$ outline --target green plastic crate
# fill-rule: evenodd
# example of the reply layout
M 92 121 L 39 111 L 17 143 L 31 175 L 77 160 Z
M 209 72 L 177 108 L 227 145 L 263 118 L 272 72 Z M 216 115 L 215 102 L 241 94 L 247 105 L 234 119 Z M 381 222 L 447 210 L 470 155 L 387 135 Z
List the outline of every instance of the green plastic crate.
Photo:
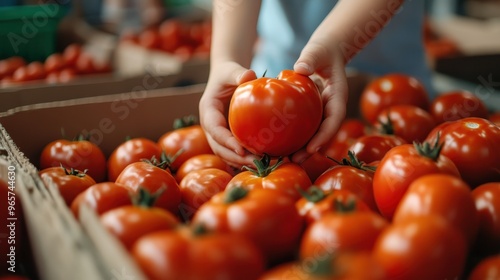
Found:
M 56 37 L 58 24 L 67 12 L 67 7 L 54 4 L 45 4 L 41 5 L 28 5 L 5 7 L 0 7 L 0 59 L 3 59 L 14 56 L 19 56 L 23 57 L 28 61 L 44 61 L 48 56 L 56 51 Z

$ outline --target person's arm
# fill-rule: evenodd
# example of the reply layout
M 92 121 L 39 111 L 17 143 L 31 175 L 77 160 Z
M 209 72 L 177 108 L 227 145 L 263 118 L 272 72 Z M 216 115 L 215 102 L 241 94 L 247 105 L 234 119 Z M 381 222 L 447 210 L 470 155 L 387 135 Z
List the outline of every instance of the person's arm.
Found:
M 205 131 L 210 145 L 215 154 L 220 156 L 227 162 L 236 167 L 252 164 L 253 156 L 248 154 L 228 129 L 227 116 L 227 110 L 232 95 L 237 86 L 242 83 L 256 78 L 255 73 L 249 69 L 253 54 L 253 50 L 257 35 L 256 26 L 261 2 L 256 0 L 248 1 L 220 0 L 214 0 L 212 4 L 213 10 L 213 29 L 210 62 L 210 74 L 208 83 L 199 105 L 200 123 Z
M 346 64 L 364 47 L 373 39 L 397 11 L 404 1 L 400 0 L 340 0 L 315 31 L 301 53 L 294 66 L 296 72 L 306 75 L 316 75 L 321 77 L 323 81 L 323 87 L 322 96 L 325 108 L 324 113 L 324 119 L 318 131 L 308 144 L 307 149 L 296 153 L 292 159 L 297 162 L 301 162 L 309 155 L 317 151 L 329 142 L 336 132 L 345 116 L 348 96 L 348 89 L 345 68 Z

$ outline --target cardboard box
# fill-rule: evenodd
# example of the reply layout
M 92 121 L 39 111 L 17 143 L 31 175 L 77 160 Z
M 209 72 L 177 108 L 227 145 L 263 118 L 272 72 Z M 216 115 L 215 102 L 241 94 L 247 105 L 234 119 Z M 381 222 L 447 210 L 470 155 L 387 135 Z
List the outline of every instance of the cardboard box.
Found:
M 45 145 L 54 140 L 61 138 L 61 128 L 64 128 L 66 135 L 71 136 L 83 132 L 90 132 L 91 140 L 100 146 L 107 157 L 127 136 L 133 137 L 140 136 L 156 140 L 163 134 L 171 130 L 174 119 L 188 115 L 198 116 L 198 102 L 205 88 L 205 83 L 181 87 L 173 87 L 144 91 L 132 91 L 89 98 L 82 98 L 28 105 L 4 112 L 0 116 L 0 132 L 3 138 L 4 149 L 28 176 L 21 189 L 26 197 L 27 208 L 31 214 L 30 227 L 29 231 L 37 250 L 36 261 L 41 270 L 42 279 L 58 280 L 77 279 L 75 275 L 69 276 L 70 271 L 82 275 L 80 279 L 129 279 L 140 280 L 145 279 L 138 267 L 118 241 L 101 226 L 95 213 L 87 208 L 82 208 L 80 215 L 81 224 L 76 221 L 58 193 L 56 187 L 51 184 L 46 188 L 37 174 L 37 168 L 41 152 Z M 349 83 L 352 97 L 350 106 L 354 108 L 356 98 L 369 80 L 369 76 L 356 74 L 349 77 Z M 355 116 L 359 110 L 348 109 L 348 116 Z

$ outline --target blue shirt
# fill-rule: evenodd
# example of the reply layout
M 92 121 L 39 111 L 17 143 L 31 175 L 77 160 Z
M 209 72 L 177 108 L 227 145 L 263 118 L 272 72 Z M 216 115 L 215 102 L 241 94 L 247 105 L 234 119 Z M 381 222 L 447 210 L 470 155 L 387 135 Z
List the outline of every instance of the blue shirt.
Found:
M 256 71 L 257 75 L 267 70 L 267 76 L 277 76 L 282 69 L 293 69 L 293 65 L 298 58 L 303 48 L 316 28 L 333 8 L 337 1 L 327 0 L 263 0 L 257 28 L 260 40 L 260 45 L 254 57 L 251 68 Z M 396 72 L 411 75 L 420 80 L 428 90 L 430 95 L 434 95 L 431 80 L 432 72 L 426 61 L 423 39 L 423 29 L 425 8 L 423 0 L 406 0 L 391 20 L 378 35 L 351 60 L 347 67 L 369 74 L 380 75 Z M 381 15 L 372 14 L 373 19 L 367 26 L 353 29 L 359 38 L 370 33 L 370 24 L 379 24 Z

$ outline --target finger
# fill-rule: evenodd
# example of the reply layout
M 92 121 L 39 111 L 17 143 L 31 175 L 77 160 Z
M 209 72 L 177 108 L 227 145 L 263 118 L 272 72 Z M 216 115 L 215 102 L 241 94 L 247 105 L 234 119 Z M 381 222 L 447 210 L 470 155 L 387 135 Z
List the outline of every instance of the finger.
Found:
M 323 46 L 319 44 L 311 42 L 311 43 L 306 44 L 294 66 L 294 71 L 300 74 L 308 76 L 314 74 L 315 70 L 319 68 L 320 64 L 323 62 L 324 58 L 328 57 L 328 50 Z
M 346 107 L 348 95 L 347 86 L 347 82 L 345 77 L 345 73 L 338 73 L 334 82 L 331 82 L 324 88 L 323 95 L 325 103 L 325 110 L 324 114 L 325 118 L 322 122 L 318 131 L 308 144 L 307 151 L 311 154 L 318 151 L 321 147 L 330 141 L 330 140 L 335 134 L 339 128 L 342 121 L 345 117 L 346 113 Z
M 214 153 L 215 154 L 223 159 L 226 163 L 235 168 L 240 169 L 244 165 L 252 165 L 253 161 L 256 157 L 248 153 L 242 156 L 236 154 L 229 149 L 221 145 L 210 136 L 206 136 L 208 141 L 211 146 Z
M 310 153 L 305 149 L 301 149 L 293 154 L 291 160 L 296 163 L 299 164 L 303 163 L 306 160 L 311 156 L 313 155 Z

